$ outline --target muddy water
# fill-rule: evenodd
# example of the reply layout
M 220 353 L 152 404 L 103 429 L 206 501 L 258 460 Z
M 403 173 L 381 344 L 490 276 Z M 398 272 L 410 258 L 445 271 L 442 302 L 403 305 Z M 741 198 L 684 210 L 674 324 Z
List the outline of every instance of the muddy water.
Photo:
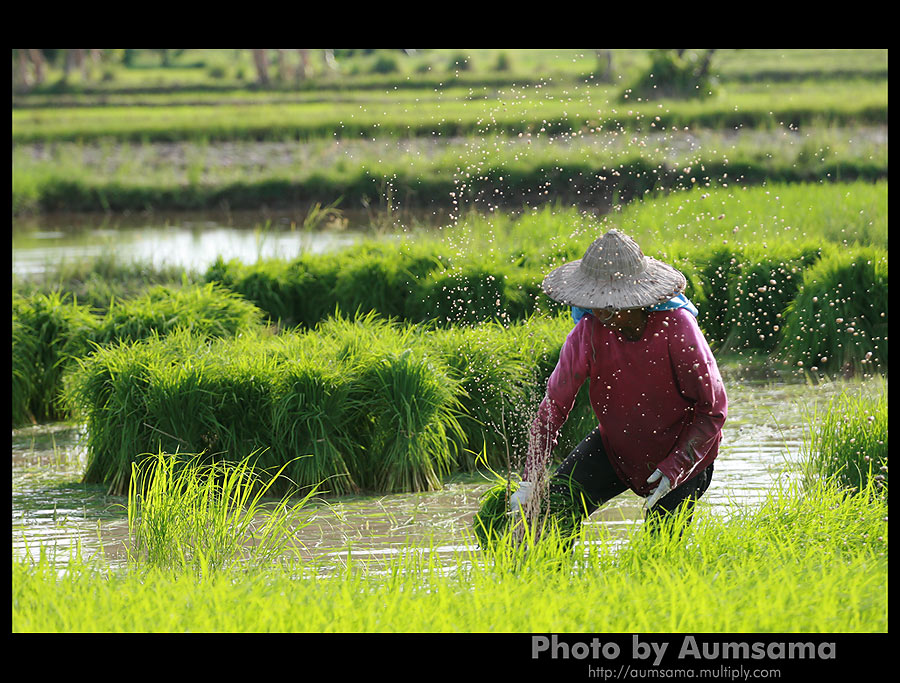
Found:
M 38 276 L 63 264 L 77 264 L 108 256 L 125 263 L 134 262 L 155 266 L 180 267 L 189 271 L 203 271 L 220 256 L 226 261 L 233 258 L 249 263 L 266 258 L 293 258 L 303 253 L 320 253 L 339 249 L 356 243 L 372 231 L 353 227 L 337 230 L 305 230 L 297 228 L 297 217 L 283 215 L 267 220 L 256 211 L 250 216 L 208 213 L 118 217 L 112 222 L 102 216 L 43 216 L 14 223 L 12 246 L 13 274 L 23 277 Z
M 61 564 L 79 544 L 85 556 L 101 555 L 113 566 L 125 563 L 124 543 L 128 535 L 122 497 L 107 496 L 103 487 L 78 483 L 85 464 L 84 434 L 80 426 L 53 424 L 12 431 L 12 529 L 14 557 L 36 556 L 41 545 Z M 480 496 L 490 484 L 478 475 L 459 475 L 447 481 L 442 491 L 414 494 L 342 497 L 311 506 L 307 525 L 296 533 L 305 557 L 341 563 L 350 551 L 354 557 L 379 557 L 416 545 L 448 556 L 455 550 L 472 546 L 470 524 Z M 814 385 L 797 382 L 748 380 L 737 376 L 728 381 L 730 412 L 713 482 L 704 498 L 711 510 L 727 514 L 739 507 L 758 503 L 781 476 L 793 476 L 791 462 L 798 454 L 808 411 L 846 389 L 865 390 L 868 385 L 827 382 Z M 627 491 L 592 516 L 588 522 L 588 539 L 604 530 L 621 537 L 641 519 L 641 498 Z

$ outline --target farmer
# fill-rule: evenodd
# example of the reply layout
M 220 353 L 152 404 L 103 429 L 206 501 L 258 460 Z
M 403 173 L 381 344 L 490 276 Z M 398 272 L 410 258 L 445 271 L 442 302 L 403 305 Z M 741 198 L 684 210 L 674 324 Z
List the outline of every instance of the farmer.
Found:
M 522 484 L 510 498 L 511 511 L 522 509 L 529 518 L 548 503 L 551 514 L 560 521 L 567 520 L 572 529 L 601 505 L 628 489 L 645 498 L 645 522 L 654 524 L 667 515 L 682 509 L 690 521 L 694 503 L 709 487 L 727 412 L 727 398 L 715 359 L 696 321 L 697 310 L 682 293 L 687 283 L 681 271 L 645 255 L 633 239 L 614 228 L 594 241 L 581 259 L 563 265 L 546 276 L 541 287 L 550 298 L 572 307 L 575 327 L 568 335 L 531 428 Z M 599 423 L 570 454 L 547 482 L 546 471 L 558 435 L 585 380 L 589 380 L 589 397 Z

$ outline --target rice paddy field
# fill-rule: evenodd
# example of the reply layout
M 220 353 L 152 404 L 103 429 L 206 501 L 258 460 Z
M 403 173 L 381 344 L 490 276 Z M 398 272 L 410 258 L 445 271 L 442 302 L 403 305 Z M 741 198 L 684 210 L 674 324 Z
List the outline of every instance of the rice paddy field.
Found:
M 847 666 L 887 632 L 887 328 L 887 50 L 308 50 L 15 50 L 12 113 L 12 632 L 510 634 L 515 667 L 540 664 L 533 634 L 593 634 L 625 645 L 624 634 L 732 634 L 743 644 L 757 634 L 818 642 L 851 635 L 833 665 Z M 636 238 L 643 252 L 679 267 L 725 381 L 730 404 L 715 476 L 690 525 L 644 528 L 640 497 L 628 491 L 594 514 L 567 540 L 509 528 L 504 514 L 490 543 L 483 533 L 490 506 L 517 485 L 533 416 L 572 322 L 570 311 L 543 295 L 541 279 L 613 226 Z M 557 463 L 597 424 L 583 390 L 560 436 Z M 606 662 L 596 656 L 558 664 L 579 675 Z M 783 673 L 796 663 L 775 660 L 765 661 Z M 673 670 L 693 665 L 670 657 Z

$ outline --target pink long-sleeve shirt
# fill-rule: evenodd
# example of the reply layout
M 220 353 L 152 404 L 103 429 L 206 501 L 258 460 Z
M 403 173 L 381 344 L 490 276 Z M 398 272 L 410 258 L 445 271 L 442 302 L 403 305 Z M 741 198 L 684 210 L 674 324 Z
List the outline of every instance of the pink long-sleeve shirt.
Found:
M 647 484 L 647 477 L 657 468 L 668 477 L 673 489 L 700 472 L 716 458 L 727 413 L 727 398 L 716 361 L 693 315 L 682 309 L 650 312 L 643 335 L 638 341 L 631 341 L 590 315 L 583 316 L 569 334 L 561 350 L 559 362 L 548 380 L 547 391 L 532 425 L 524 475 L 525 480 L 533 480 L 538 468 L 546 468 L 560 429 L 567 418 L 581 386 L 588 379 L 590 400 L 598 421 L 603 445 L 618 476 L 637 494 L 646 497 L 657 484 Z

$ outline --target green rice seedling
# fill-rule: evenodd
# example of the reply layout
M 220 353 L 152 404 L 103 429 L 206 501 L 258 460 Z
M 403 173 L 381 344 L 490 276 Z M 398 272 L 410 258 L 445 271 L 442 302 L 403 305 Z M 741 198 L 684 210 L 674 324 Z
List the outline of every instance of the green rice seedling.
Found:
M 798 293 L 785 312 L 785 322 L 782 342 L 776 350 L 785 362 L 809 369 L 814 367 L 836 373 L 871 373 L 888 367 L 887 335 L 888 325 L 888 271 L 887 252 L 877 248 L 858 247 L 828 254 L 812 267 L 804 271 Z
M 440 488 L 440 478 L 454 467 L 454 450 L 461 441 L 457 387 L 438 360 L 411 346 L 402 352 L 403 333 L 386 324 L 388 332 L 378 344 L 367 344 L 364 334 L 352 339 L 348 331 L 365 323 L 345 321 L 342 342 L 339 324 L 330 325 L 331 333 L 272 336 L 248 332 L 238 338 L 211 340 L 180 328 L 168 335 L 104 348 L 85 360 L 70 380 L 66 393 L 87 421 L 89 458 L 84 480 L 107 483 L 113 491 L 127 485 L 133 454 L 155 449 L 225 455 L 267 448 L 266 461 L 275 465 L 309 453 L 316 457 L 298 460 L 286 473 L 300 486 L 309 487 L 323 483 L 332 492 L 345 492 L 363 488 L 386 491 Z
M 295 358 L 290 358 L 283 364 L 271 405 L 273 443 L 268 453 L 273 463 L 292 461 L 287 473 L 302 490 L 318 485 L 323 493 L 343 494 L 358 491 L 366 481 L 358 478 L 357 463 L 364 455 L 362 444 L 352 438 L 351 425 L 357 414 L 358 406 L 350 394 L 350 386 L 343 375 L 347 365 L 337 362 L 323 363 L 321 354 L 305 354 Z M 300 453 L 309 456 L 295 459 Z
M 441 488 L 441 478 L 453 469 L 455 463 L 453 443 L 462 437 L 457 417 L 459 406 L 454 383 L 443 369 L 411 349 L 379 358 L 362 368 L 353 385 L 353 394 L 365 408 L 365 412 L 371 423 L 371 441 L 367 446 L 367 454 L 361 468 L 378 491 L 422 491 Z
M 157 334 L 138 344 L 119 343 L 113 344 L 81 360 L 77 369 L 67 375 L 64 387 L 65 402 L 70 411 L 85 423 L 87 435 L 86 444 L 88 457 L 83 477 L 85 483 L 105 483 L 111 492 L 123 496 L 127 490 L 133 458 L 139 453 L 149 451 L 147 447 L 142 448 L 138 445 L 147 441 L 150 421 L 143 395 L 151 384 L 154 372 L 153 366 L 162 356 L 159 350 L 162 341 Z M 160 446 L 173 451 L 184 445 L 176 436 L 159 431 L 150 435 Z M 182 333 L 176 332 L 172 339 L 182 351 L 196 355 L 196 346 L 184 344 Z M 160 437 L 166 437 L 165 445 L 159 441 Z
M 509 528 L 510 524 L 509 498 L 518 488 L 519 482 L 511 479 L 499 479 L 482 495 L 478 510 L 473 518 L 472 529 L 480 547 L 484 549 L 493 547 Z
M 580 542 L 568 552 L 558 545 L 512 546 L 504 554 L 462 549 L 441 562 L 436 547 L 415 548 L 372 563 L 355 555 L 324 577 L 320 566 L 240 572 L 240 580 L 229 570 L 197 577 L 151 568 L 138 571 L 98 571 L 73 561 L 63 574 L 45 561 L 14 561 L 12 571 L 12 631 L 17 632 L 335 632 L 698 633 L 886 633 L 888 629 L 888 548 L 887 503 L 863 492 L 849 494 L 822 481 L 811 489 L 779 484 L 762 503 L 717 514 L 701 504 L 689 529 L 647 535 L 640 524 L 620 540 L 606 533 L 588 545 Z
M 436 244 L 416 245 L 405 243 L 386 245 L 375 243 L 365 243 L 342 254 L 340 269 L 336 279 L 333 297 L 337 307 L 346 314 L 357 312 L 376 312 L 387 318 L 406 318 L 407 300 L 414 296 L 429 273 L 443 269 Z M 321 257 L 334 261 L 335 257 Z
M 474 450 L 483 448 L 486 455 L 486 464 L 495 468 L 508 467 L 511 456 L 525 451 L 528 423 L 526 411 L 531 403 L 532 369 L 530 360 L 516 342 L 518 338 L 498 323 L 484 323 L 473 327 L 434 328 L 422 334 L 422 343 L 446 365 L 451 378 L 458 382 L 461 411 L 458 419 L 465 441 L 460 445 L 458 467 L 466 471 L 477 469 Z
M 13 333 L 12 360 L 15 373 L 13 388 L 15 397 L 13 401 L 20 419 L 27 417 L 37 421 L 58 419 L 66 413 L 59 396 L 61 376 L 73 365 L 73 360 L 88 353 L 96 322 L 89 309 L 68 296 L 54 292 L 46 294 L 37 294 L 31 297 L 13 296 Z
M 623 206 L 615 221 L 622 230 L 635 237 L 646 253 L 674 251 L 689 258 L 694 251 L 704 252 L 714 243 L 720 246 L 773 246 L 777 244 L 819 242 L 881 246 L 887 246 L 887 181 L 869 182 L 814 182 L 780 183 L 769 178 L 764 187 L 732 183 L 725 186 L 696 187 L 690 190 L 651 195 Z
M 800 457 L 807 484 L 812 485 L 821 480 L 833 480 L 842 487 L 854 491 L 871 490 L 880 495 L 887 496 L 888 471 L 888 413 L 886 384 L 882 382 L 879 392 L 872 396 L 847 390 L 829 402 L 824 409 L 815 409 L 808 417 Z
M 306 523 L 303 510 L 313 491 L 295 502 L 286 494 L 272 506 L 265 502 L 264 497 L 289 464 L 285 462 L 273 476 L 265 476 L 254 468 L 255 453 L 236 463 L 216 462 L 204 463 L 201 455 L 171 455 L 159 451 L 133 463 L 127 502 L 129 538 L 128 553 L 130 562 L 205 576 L 236 565 L 244 567 L 269 565 L 290 551 L 297 552 L 294 536 Z
M 746 247 L 734 250 L 730 261 L 733 265 L 726 282 L 727 290 L 722 293 L 725 300 L 724 317 L 728 328 L 719 347 L 719 351 L 738 351 L 753 350 L 769 353 L 773 351 L 781 340 L 785 321 L 784 313 L 798 291 L 803 272 L 821 258 L 823 250 L 821 244 L 810 244 L 760 248 Z M 715 296 L 715 290 L 710 286 L 708 290 Z M 705 317 L 703 323 L 709 323 L 709 317 Z
M 211 284 L 197 287 L 185 287 L 175 290 L 164 287 L 156 287 L 137 299 L 114 303 L 104 316 L 98 316 L 66 295 L 53 291 L 47 294 L 37 293 L 28 297 L 14 296 L 13 305 L 17 343 L 13 347 L 13 357 L 24 356 L 13 363 L 22 372 L 30 366 L 32 394 L 27 403 L 30 414 L 35 420 L 56 419 L 66 416 L 67 410 L 60 397 L 64 375 L 98 346 L 121 341 L 143 339 L 152 333 L 166 334 L 178 327 L 187 327 L 209 336 L 228 336 L 261 324 L 262 314 L 256 307 L 223 288 Z M 23 341 L 26 334 L 31 341 Z
M 319 322 L 314 329 L 303 334 L 301 338 L 305 340 L 312 340 L 323 345 L 324 353 L 333 353 L 338 359 L 352 364 L 362 362 L 367 358 L 381 356 L 409 347 L 417 342 L 416 331 L 413 326 L 388 320 L 372 310 L 366 313 L 358 312 L 349 316 L 340 313 Z
M 12 342 L 11 375 L 11 397 L 12 423 L 13 427 L 35 421 L 30 409 L 31 402 L 36 393 L 36 384 L 41 373 L 36 371 L 38 348 L 38 341 L 31 331 L 15 314 L 12 320 L 11 338 Z
M 436 320 L 445 325 L 463 325 L 495 320 L 502 321 L 520 320 L 534 311 L 534 299 L 540 288 L 535 284 L 536 276 L 531 272 L 511 271 L 506 267 L 471 259 L 451 270 L 433 272 L 420 286 L 418 295 L 410 303 L 405 312 L 407 319 L 415 321 Z
M 537 544 L 556 546 L 564 551 L 570 548 L 581 532 L 581 518 L 576 512 L 585 506 L 583 493 L 577 484 L 571 481 L 566 492 L 554 488 L 545 494 L 545 500 L 539 500 L 535 518 L 528 525 L 524 522 L 522 510 L 510 511 L 509 498 L 521 484 L 510 475 L 505 478 L 490 470 L 494 484 L 481 496 L 479 508 L 472 520 L 472 530 L 482 550 L 507 552 L 510 545 L 527 545 L 533 547 Z
M 101 345 L 115 340 L 134 341 L 147 337 L 152 329 L 163 335 L 178 327 L 187 327 L 202 335 L 213 337 L 233 335 L 238 332 L 259 325 L 262 321 L 262 312 L 254 305 L 233 292 L 213 283 L 203 285 L 182 287 L 177 289 L 161 286 L 151 288 L 146 294 L 134 299 L 113 303 L 94 335 L 94 340 Z
M 256 305 L 265 312 L 270 319 L 288 327 L 301 324 L 310 326 L 334 312 L 334 301 L 333 292 L 338 272 L 334 265 L 313 257 L 305 256 L 293 261 L 269 260 L 246 266 L 235 259 L 225 264 L 220 258 L 209 268 L 203 278 L 208 282 L 218 282 Z
M 294 263 L 216 266 L 208 274 L 263 307 L 271 318 L 309 327 L 339 308 L 345 313 L 373 311 L 415 322 L 438 320 L 443 326 L 495 319 L 509 323 L 537 312 L 555 314 L 562 309 L 540 292 L 540 281 L 552 267 L 581 256 L 588 241 L 612 226 L 612 222 L 591 220 L 576 210 L 559 206 L 529 212 L 519 218 L 463 216 L 459 224 L 445 230 L 443 239 L 424 237 L 415 245 L 364 245 L 336 255 L 309 255 Z M 720 188 L 652 197 L 625 206 L 615 222 L 639 240 L 646 253 L 677 263 L 689 281 L 688 295 L 702 308 L 701 326 L 714 347 L 770 351 L 777 343 L 785 320 L 778 320 L 805 270 L 830 243 L 886 242 L 886 183 L 835 183 L 831 185 L 773 185 L 763 188 Z M 446 254 L 449 243 L 454 251 L 436 266 L 436 255 Z

